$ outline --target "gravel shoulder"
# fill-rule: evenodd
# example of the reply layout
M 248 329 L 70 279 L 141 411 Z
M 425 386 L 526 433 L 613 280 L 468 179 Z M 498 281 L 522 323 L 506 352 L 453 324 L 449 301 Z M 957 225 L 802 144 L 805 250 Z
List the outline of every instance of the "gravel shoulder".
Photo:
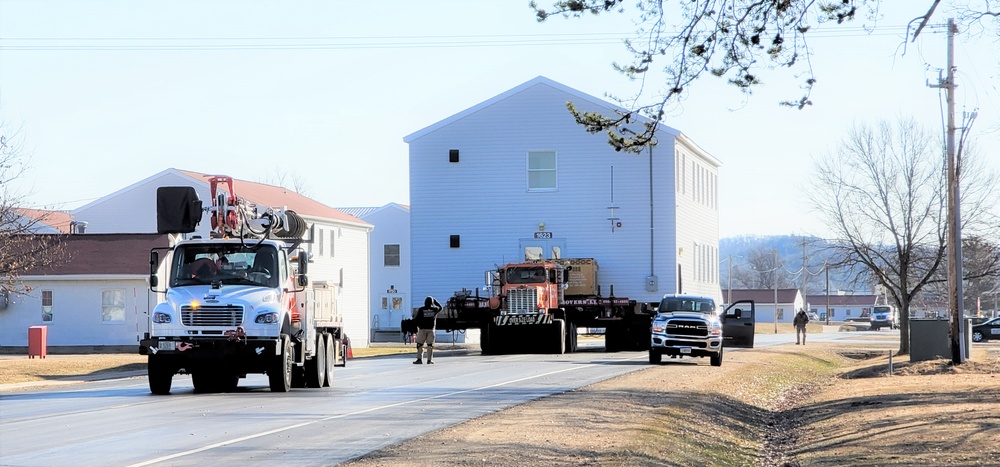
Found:
M 754 465 L 775 466 L 816 465 L 995 465 L 1000 457 L 1000 400 L 995 394 L 1000 381 L 1000 359 L 979 348 L 973 359 L 957 369 L 944 360 L 917 363 L 895 362 L 893 375 L 888 376 L 888 351 L 871 352 L 850 346 L 826 344 L 805 346 L 789 345 L 727 353 L 722 367 L 712 367 L 700 359 L 672 360 L 617 378 L 485 416 L 384 449 L 347 464 L 351 466 L 486 465 Z
M 776 466 L 819 465 L 998 465 L 1000 430 L 1000 342 L 974 346 L 972 359 L 958 367 L 943 359 L 912 364 L 904 357 L 895 360 L 892 375 L 888 375 L 888 348 L 838 344 L 789 345 L 727 352 L 722 367 L 711 367 L 705 359 L 669 360 L 626 375 L 491 414 L 395 445 L 351 462 L 351 466 L 466 465 L 749 465 Z M 45 359 L 29 359 L 25 356 L 0 355 L 0 392 L 34 387 L 144 374 L 145 357 L 130 354 L 50 355 Z

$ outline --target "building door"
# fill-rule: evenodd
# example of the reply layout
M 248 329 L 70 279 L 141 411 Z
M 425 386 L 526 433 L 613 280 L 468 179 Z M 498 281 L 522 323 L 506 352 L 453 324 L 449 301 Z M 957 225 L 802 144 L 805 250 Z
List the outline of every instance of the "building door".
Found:
M 561 259 L 566 257 L 565 252 L 566 238 L 551 238 L 547 239 L 529 238 L 519 239 L 519 247 L 523 260 L 527 261 L 547 259 Z

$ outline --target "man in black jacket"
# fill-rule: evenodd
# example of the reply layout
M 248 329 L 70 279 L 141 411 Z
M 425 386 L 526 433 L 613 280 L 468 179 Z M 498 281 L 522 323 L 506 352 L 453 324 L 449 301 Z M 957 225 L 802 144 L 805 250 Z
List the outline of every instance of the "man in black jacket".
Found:
M 413 312 L 413 318 L 418 329 L 416 335 L 417 357 L 413 364 L 422 364 L 423 352 L 423 345 L 427 343 L 427 364 L 433 364 L 433 345 L 435 341 L 436 323 L 437 314 L 443 309 L 438 301 L 429 295 L 425 299 L 424 306 L 419 308 Z

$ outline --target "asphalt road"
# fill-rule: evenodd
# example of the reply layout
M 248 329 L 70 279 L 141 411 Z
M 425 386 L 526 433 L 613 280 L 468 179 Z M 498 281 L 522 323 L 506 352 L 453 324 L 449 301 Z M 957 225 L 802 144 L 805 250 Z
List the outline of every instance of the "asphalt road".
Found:
M 265 375 L 250 375 L 234 393 L 195 394 L 188 376 L 175 376 L 171 396 L 151 396 L 145 377 L 88 383 L 80 385 L 0 394 L 0 466 L 213 465 L 328 465 L 343 462 L 380 448 L 491 412 L 644 368 L 648 365 L 646 352 L 604 353 L 602 348 L 590 348 L 575 354 L 482 356 L 477 352 L 439 354 L 436 365 L 412 365 L 410 355 L 352 360 L 346 368 L 337 368 L 332 389 L 298 389 L 281 395 L 269 392 Z M 887 343 L 898 342 L 898 332 L 874 333 L 814 333 L 809 336 L 812 342 L 857 339 L 869 334 L 883 335 Z M 790 342 L 795 335 L 757 335 L 758 347 Z

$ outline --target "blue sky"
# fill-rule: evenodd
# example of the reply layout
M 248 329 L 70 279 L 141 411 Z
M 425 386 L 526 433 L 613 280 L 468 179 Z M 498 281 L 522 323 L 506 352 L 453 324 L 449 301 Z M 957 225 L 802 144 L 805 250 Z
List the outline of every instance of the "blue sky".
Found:
M 378 206 L 389 202 L 408 203 L 407 147 L 402 137 L 540 75 L 596 96 L 630 94 L 635 87 L 610 66 L 628 59 L 620 40 L 635 31 L 628 17 L 617 15 L 536 23 L 526 0 L 326 1 L 95 1 L 0 0 L 0 119 L 20 126 L 31 157 L 30 173 L 17 186 L 36 207 L 72 209 L 170 167 L 261 181 L 280 173 L 301 179 L 308 195 L 330 206 Z M 943 102 L 932 84 L 945 64 L 946 40 L 942 28 L 930 28 L 901 55 L 902 34 L 907 21 L 924 13 L 931 1 L 888 2 L 876 35 L 864 34 L 861 22 L 815 36 L 812 61 L 818 81 L 812 96 L 815 105 L 801 112 L 779 106 L 778 101 L 798 96 L 796 78 L 788 74 L 766 73 L 765 86 L 748 98 L 713 77 L 700 80 L 666 120 L 723 162 L 720 185 L 722 235 L 763 234 L 826 234 L 802 198 L 812 176 L 813 158 L 833 150 L 851 124 L 910 115 L 936 131 L 941 128 Z M 1000 59 L 994 38 L 959 35 L 956 50 L 958 112 L 979 110 L 973 134 L 992 167 L 1000 168 Z M 934 23 L 944 23 L 948 13 L 939 7 Z

